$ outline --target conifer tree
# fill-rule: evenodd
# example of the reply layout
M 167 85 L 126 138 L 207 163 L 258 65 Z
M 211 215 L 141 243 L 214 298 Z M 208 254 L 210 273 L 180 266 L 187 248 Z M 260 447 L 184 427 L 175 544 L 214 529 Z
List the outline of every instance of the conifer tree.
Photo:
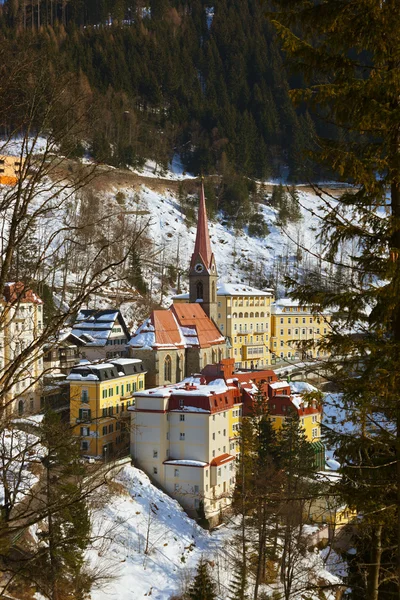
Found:
M 197 568 L 197 572 L 192 584 L 189 589 L 188 596 L 189 600 L 216 600 L 217 596 L 216 589 L 216 585 L 209 573 L 207 564 L 202 558 Z
M 354 183 L 354 188 L 335 198 L 316 190 L 326 214 L 320 240 L 322 247 L 322 277 L 298 286 L 292 281 L 298 300 L 338 312 L 340 321 L 323 345 L 333 357 L 329 366 L 343 395 L 343 405 L 351 416 L 355 435 L 336 430 L 332 432 L 342 464 L 344 477 L 340 490 L 353 506 L 364 515 L 359 535 L 369 531 L 370 556 L 363 555 L 358 563 L 365 582 L 364 597 L 370 600 L 398 596 L 400 577 L 400 404 L 398 390 L 400 386 L 400 143 L 400 49 L 399 38 L 400 16 L 397 1 L 361 0 L 354 2 L 327 0 L 313 3 L 300 0 L 273 0 L 274 11 L 271 15 L 283 43 L 283 48 L 297 70 L 301 70 L 307 79 L 307 88 L 291 91 L 295 102 L 304 102 L 323 119 L 335 124 L 338 135 L 318 138 L 318 149 L 312 156 L 333 171 L 340 180 Z M 332 289 L 326 275 L 329 265 L 341 263 L 344 270 L 351 274 L 351 289 Z M 346 260 L 339 260 L 352 246 L 357 250 Z

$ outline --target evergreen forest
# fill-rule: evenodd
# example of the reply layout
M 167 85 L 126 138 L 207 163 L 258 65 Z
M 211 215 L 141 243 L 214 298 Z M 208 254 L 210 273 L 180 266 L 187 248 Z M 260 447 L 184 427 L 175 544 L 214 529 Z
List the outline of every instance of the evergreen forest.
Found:
M 23 51 L 31 63 L 28 77 L 55 83 L 68 76 L 69 107 L 79 106 L 73 116 L 81 125 L 80 133 L 70 140 L 69 153 L 79 157 L 88 153 L 97 160 L 121 167 L 142 165 L 145 159 L 152 159 L 163 169 L 178 155 L 185 169 L 196 174 L 226 173 L 227 169 L 241 175 L 260 178 L 288 176 L 296 182 L 318 175 L 315 165 L 304 165 L 304 150 L 312 147 L 316 124 L 304 107 L 294 108 L 289 97 L 289 88 L 303 84 L 297 76 L 290 80 L 274 29 L 265 15 L 265 5 L 258 0 L 216 0 L 211 5 L 204 0 L 119 0 L 4 0 L 0 7 L 1 63 L 4 76 L 15 70 L 16 50 L 20 62 Z M 0 133 L 8 135 L 19 121 L 18 110 L 15 106 L 2 120 Z M 49 102 L 55 86 L 48 86 L 43 103 Z M 53 123 L 53 128 L 61 127 L 61 120 Z M 84 98 L 85 110 L 80 109 Z

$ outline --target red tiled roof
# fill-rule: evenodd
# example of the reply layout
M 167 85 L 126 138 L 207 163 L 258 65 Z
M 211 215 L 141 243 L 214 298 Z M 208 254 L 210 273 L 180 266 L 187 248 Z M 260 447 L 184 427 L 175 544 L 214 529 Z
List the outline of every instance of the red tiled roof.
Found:
M 215 467 L 225 463 L 232 462 L 230 461 L 235 460 L 235 457 L 231 455 L 225 453 L 213 459 L 210 463 L 210 465 Z
M 184 343 L 177 322 L 170 310 L 154 310 L 151 315 L 151 321 L 155 330 L 155 341 L 156 345 L 169 345 L 184 348 Z
M 199 256 L 207 269 L 211 268 L 213 254 L 211 248 L 205 202 L 204 186 L 202 182 L 200 194 L 200 201 L 198 215 L 198 220 L 197 231 L 194 250 L 191 261 L 191 267 L 193 268 Z
M 32 289 L 26 288 L 23 282 L 14 282 L 5 284 L 4 291 L 4 298 L 6 302 L 17 302 L 43 304 L 43 302 Z
M 184 303 L 172 305 L 170 309 L 175 315 L 178 322 L 181 327 L 194 327 L 196 330 L 200 348 L 206 348 L 215 345 L 219 345 L 225 343 L 225 340 L 215 325 L 206 314 L 199 303 Z

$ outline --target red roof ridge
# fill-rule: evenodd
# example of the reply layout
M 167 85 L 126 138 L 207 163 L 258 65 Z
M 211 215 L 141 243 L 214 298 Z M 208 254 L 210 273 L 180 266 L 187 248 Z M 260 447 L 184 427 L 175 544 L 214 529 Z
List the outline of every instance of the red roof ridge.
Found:
M 215 458 L 210 462 L 211 467 L 212 466 L 219 466 L 224 463 L 230 462 L 235 459 L 235 457 L 229 454 L 225 453 Z

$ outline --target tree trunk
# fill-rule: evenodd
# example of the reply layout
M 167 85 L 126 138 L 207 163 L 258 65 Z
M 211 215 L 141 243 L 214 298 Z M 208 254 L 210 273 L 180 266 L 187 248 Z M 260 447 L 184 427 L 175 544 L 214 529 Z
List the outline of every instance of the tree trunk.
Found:
M 382 550 L 382 525 L 377 525 L 373 533 L 373 546 L 371 556 L 371 563 L 369 567 L 367 597 L 368 600 L 378 600 L 379 590 L 379 585 Z

